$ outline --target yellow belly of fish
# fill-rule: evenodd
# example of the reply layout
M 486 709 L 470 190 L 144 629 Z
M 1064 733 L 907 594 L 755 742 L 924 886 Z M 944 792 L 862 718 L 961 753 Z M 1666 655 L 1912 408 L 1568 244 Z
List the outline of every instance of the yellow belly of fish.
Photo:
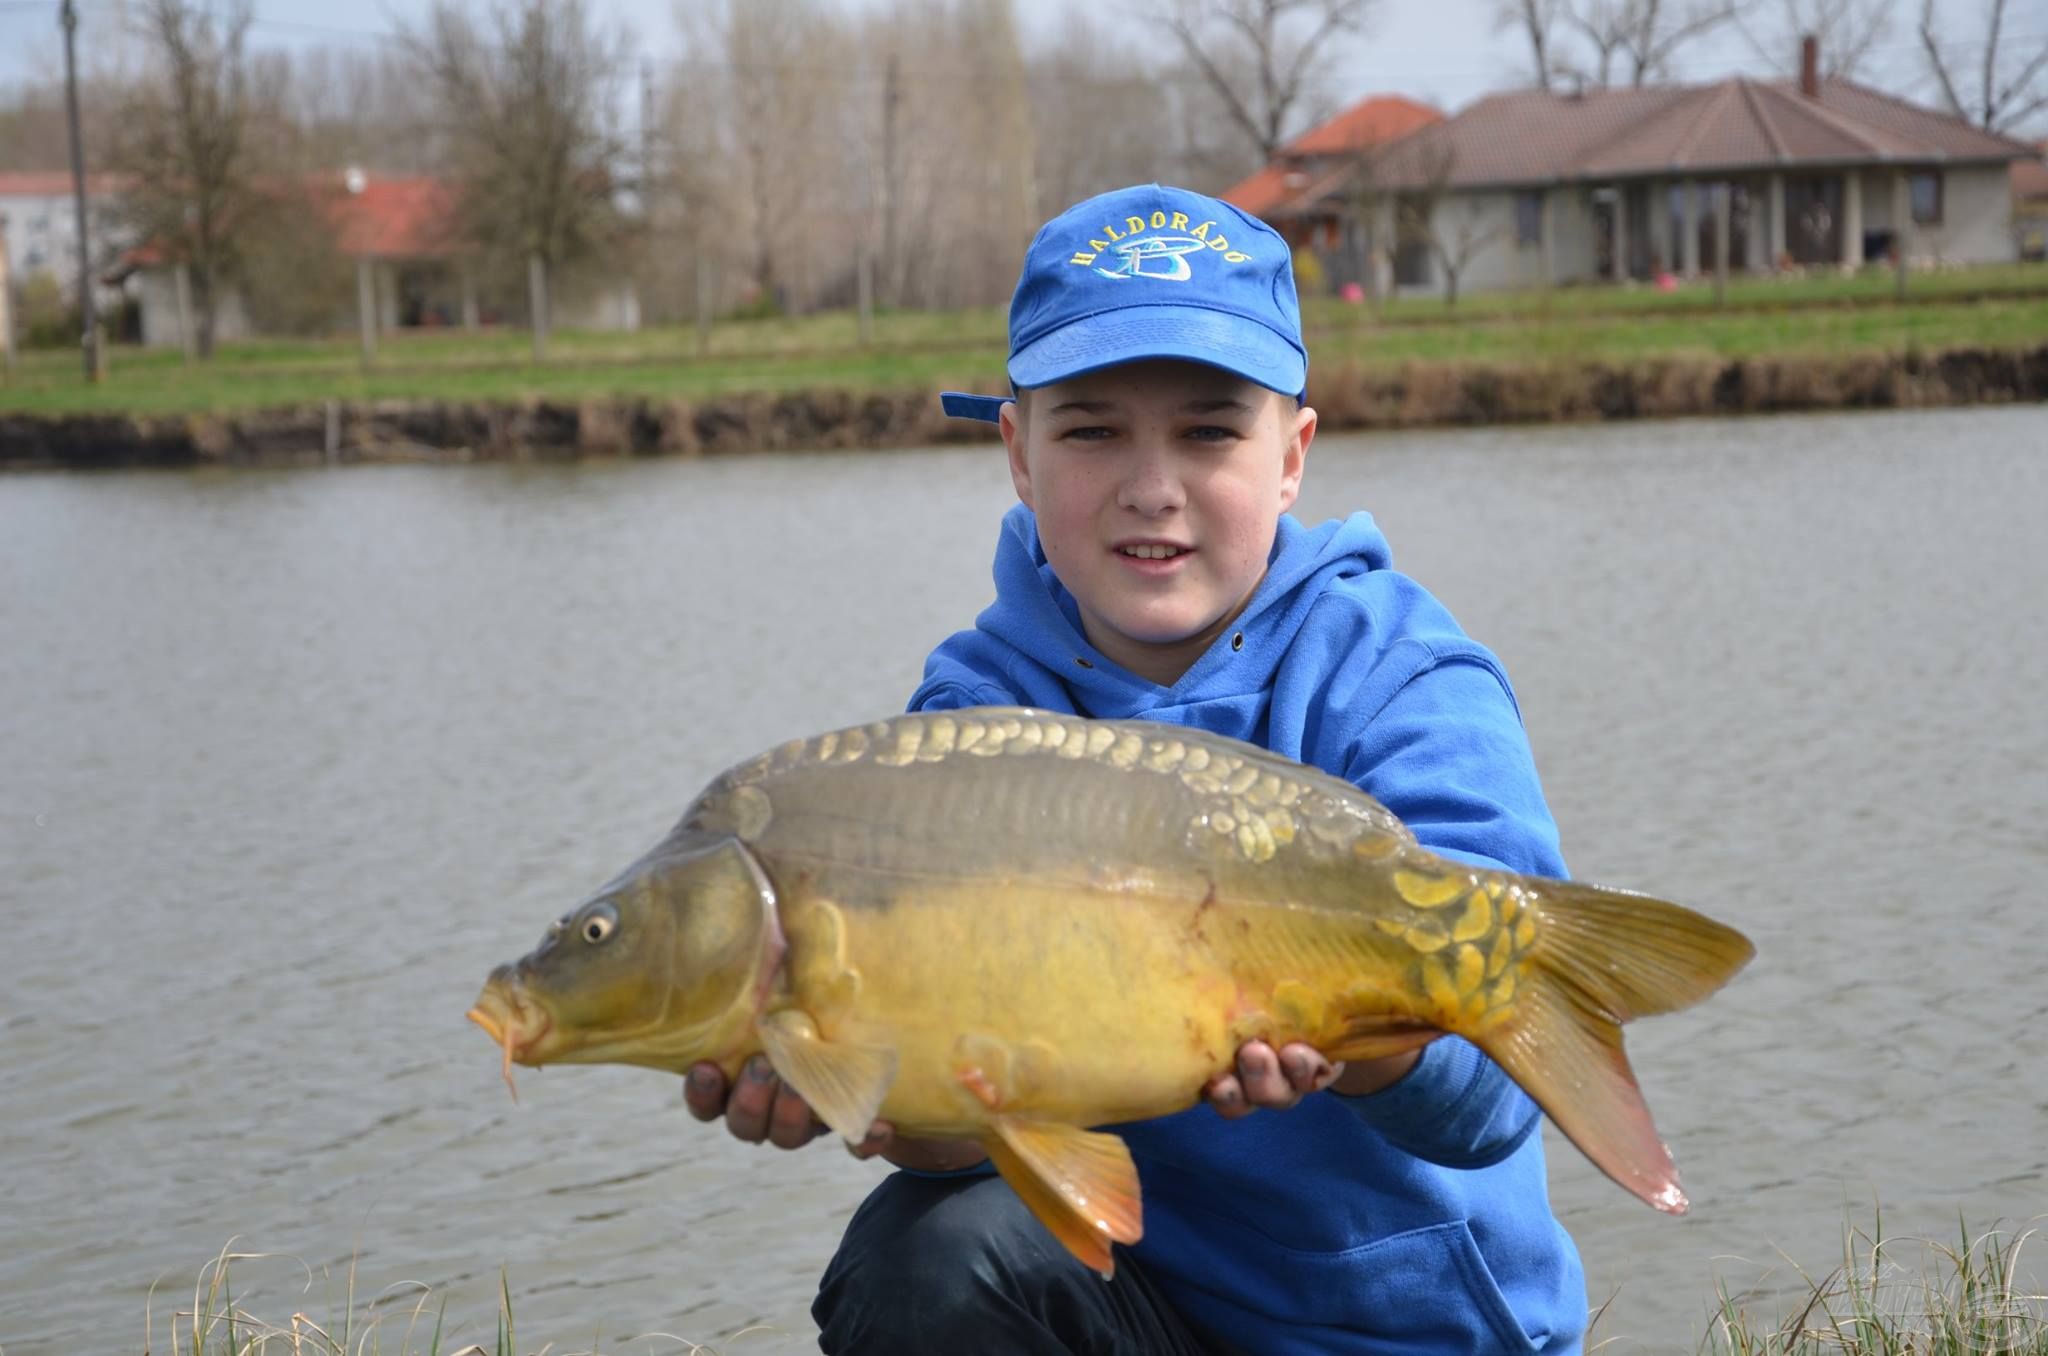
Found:
M 1357 986 L 1362 976 L 1284 972 L 1247 960 L 1242 942 L 1261 924 L 1257 912 L 1173 891 L 1142 898 L 1014 884 L 995 892 L 911 891 L 887 905 L 845 909 L 818 899 L 784 901 L 784 915 L 791 928 L 793 996 L 829 1041 L 896 1049 L 899 1071 L 880 1112 L 903 1133 L 921 1136 L 972 1136 L 998 1114 L 1087 1126 L 1150 1118 L 1193 1105 L 1207 1080 L 1229 1067 L 1243 1038 L 1327 1040 L 1339 1018 L 1327 996 Z

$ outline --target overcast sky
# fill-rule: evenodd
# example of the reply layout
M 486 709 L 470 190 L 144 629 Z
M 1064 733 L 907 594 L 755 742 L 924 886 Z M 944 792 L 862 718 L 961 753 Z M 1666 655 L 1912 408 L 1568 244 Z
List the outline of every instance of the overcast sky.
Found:
M 1330 96 L 1340 104 L 1377 91 L 1407 94 L 1453 111 L 1493 88 L 1516 83 L 1525 67 L 1524 47 L 1492 23 L 1493 0 L 1380 0 L 1369 34 L 1347 45 L 1327 82 Z M 426 11 L 426 0 L 380 0 L 355 6 L 336 5 L 333 0 L 255 0 L 254 45 L 300 46 L 371 40 L 348 35 L 388 32 L 397 19 L 415 19 Z M 0 0 L 0 84 L 62 71 L 62 50 L 56 24 L 57 0 Z M 1919 6 L 1893 0 L 1898 16 L 1871 63 L 1869 82 L 1934 102 L 1927 82 L 1922 76 L 1912 24 Z M 596 13 L 631 27 L 645 53 L 657 58 L 676 51 L 675 0 L 589 0 Z M 1727 32 L 1689 48 L 1673 73 L 1684 82 L 1698 82 L 1737 73 L 1764 74 L 1758 56 L 1742 36 Z M 1059 41 L 1067 0 L 1021 0 L 1018 6 L 1030 42 L 1047 45 Z M 2008 0 L 2007 32 L 2016 38 L 2048 39 L 2048 0 Z M 81 45 L 120 20 L 121 0 L 79 0 Z M 1095 0 L 1087 8 L 1098 16 L 1113 13 L 1119 0 Z M 1960 14 L 1974 11 L 1981 0 L 1943 0 Z M 1133 34 L 1143 27 L 1133 4 Z M 864 0 L 840 0 L 842 6 L 858 8 Z

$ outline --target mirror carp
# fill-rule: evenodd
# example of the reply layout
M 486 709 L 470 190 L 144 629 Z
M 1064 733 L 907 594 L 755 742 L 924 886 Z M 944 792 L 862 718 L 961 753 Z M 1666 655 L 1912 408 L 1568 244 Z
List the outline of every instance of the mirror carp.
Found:
M 536 951 L 493 972 L 469 1015 L 501 1045 L 508 1082 L 512 1064 L 625 1063 L 677 1072 L 711 1059 L 731 1077 L 758 1051 L 834 1131 L 857 1144 L 878 1116 L 909 1137 L 975 1138 L 1037 1217 L 1084 1263 L 1109 1274 L 1112 1243 L 1135 1243 L 1142 1231 L 1138 1176 L 1124 1141 L 1100 1128 L 1186 1109 L 1245 1041 L 1308 1042 L 1333 1061 L 1388 1056 L 1451 1033 L 1472 1041 L 1518 1083 L 1602 1172 L 1657 1209 L 1680 1214 L 1687 1203 L 1623 1051 L 1621 1024 L 1704 1000 L 1753 956 L 1742 934 L 1680 906 L 1633 892 L 1464 865 L 1426 850 L 1389 810 L 1352 784 L 1236 740 L 1156 722 L 1091 720 L 1029 709 L 979 708 L 897 717 L 787 743 L 718 776 L 664 840 L 552 927 Z

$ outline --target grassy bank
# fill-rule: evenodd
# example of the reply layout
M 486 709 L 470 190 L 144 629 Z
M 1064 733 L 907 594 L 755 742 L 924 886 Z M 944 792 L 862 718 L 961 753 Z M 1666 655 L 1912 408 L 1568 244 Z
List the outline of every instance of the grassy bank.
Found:
M 1845 1231 L 1841 1261 L 1819 1278 L 1801 1267 L 1799 1273 L 1805 1294 L 1794 1313 L 1779 1319 L 1753 1314 L 1744 1298 L 1719 1288 L 1720 1308 L 1700 1349 L 1714 1356 L 2048 1356 L 2048 1298 L 2024 1286 L 2021 1259 L 2032 1239 L 2032 1230 L 1994 1231 L 1974 1236 L 1960 1221 L 1954 1241 L 1884 1236 L 1880 1214 L 1868 1232 L 1853 1225 Z
M 557 334 L 547 364 L 532 364 L 525 334 L 441 332 L 388 336 L 367 368 L 350 338 L 228 344 L 210 363 L 188 364 L 175 352 L 115 349 L 108 383 L 89 386 L 72 351 L 26 353 L 0 396 L 0 410 L 29 415 L 227 413 L 338 401 L 359 405 L 396 400 L 480 402 L 627 400 L 697 402 L 741 394 L 834 391 L 859 395 L 961 387 L 999 390 L 1004 359 L 1004 313 L 996 307 L 943 313 L 907 312 L 879 314 L 864 346 L 851 313 L 722 322 L 701 337 L 688 326 L 629 334 Z M 1596 287 L 1467 297 L 1452 311 L 1433 299 L 1400 299 L 1376 316 L 1363 307 L 1317 298 L 1305 314 L 1313 372 L 1349 371 L 1371 376 L 1426 365 L 1569 371 L 1585 367 L 1941 352 L 1958 348 L 2013 350 L 2048 344 L 2048 267 L 2015 266 L 1924 275 L 1905 304 L 1893 301 L 1888 273 L 1737 282 L 1720 308 L 1705 283 L 1674 290 Z
M 78 469 L 191 465 L 287 466 L 400 461 L 552 460 L 598 457 L 901 448 L 995 436 L 989 425 L 943 418 L 933 387 L 948 380 L 889 391 L 828 387 L 781 392 L 748 390 L 689 399 L 677 395 L 335 400 L 197 413 L 34 414 L 0 410 L 0 469 Z M 2031 349 L 1984 348 L 1765 355 L 1757 358 L 1674 357 L 1617 363 L 1556 359 L 1509 365 L 1448 361 L 1319 364 L 1311 371 L 1309 395 L 1327 432 L 1405 428 L 2048 401 L 2048 342 Z
M 2048 1356 L 2048 1298 L 2025 1288 L 2021 1261 L 2033 1239 L 2030 1230 L 1973 1232 L 1960 1223 L 1954 1241 L 1886 1236 L 1879 1215 L 1869 1230 L 1849 1224 L 1839 1264 L 1818 1277 L 1800 1267 L 1800 1293 L 1786 1310 L 1757 1314 L 1748 1298 L 1719 1287 L 1719 1310 L 1699 1333 L 1672 1333 L 1655 1348 L 1720 1356 Z M 191 1292 L 159 1305 L 154 1294 L 145 1321 L 144 1352 L 188 1356 L 518 1356 L 511 1284 L 501 1273 L 487 1340 L 447 1324 L 448 1293 L 411 1282 L 368 1298 L 358 1295 L 353 1265 L 344 1277 L 321 1277 L 335 1293 L 325 1307 L 300 1298 L 291 1314 L 265 1312 L 235 1298 L 235 1266 L 262 1260 L 262 1255 L 225 1250 L 199 1271 Z M 719 1349 L 670 1334 L 650 1334 L 538 1346 L 529 1339 L 526 1350 L 599 1354 L 610 1340 L 614 1350 L 675 1350 L 716 1356 Z M 1597 1350 L 1601 1342 L 1596 1314 L 1587 1349 Z M 745 1332 L 735 1338 L 735 1350 L 746 1350 Z M 316 1278 L 307 1272 L 303 1289 L 313 1291 Z

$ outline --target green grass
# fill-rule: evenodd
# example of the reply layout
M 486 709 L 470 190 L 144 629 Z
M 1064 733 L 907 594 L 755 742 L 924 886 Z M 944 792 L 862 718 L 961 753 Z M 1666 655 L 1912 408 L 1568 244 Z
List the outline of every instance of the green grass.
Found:
M 304 1281 L 297 1296 L 281 1296 L 269 1315 L 261 1315 L 235 1299 L 231 1276 L 236 1265 L 282 1260 L 274 1254 L 238 1252 L 231 1241 L 196 1276 L 189 1308 L 173 1303 L 163 1333 L 158 1332 L 156 1287 L 152 1287 L 145 1318 L 143 1356 L 156 1356 L 161 1335 L 167 1356 L 519 1356 L 508 1275 L 500 1268 L 492 1344 L 462 1342 L 446 1328 L 448 1296 L 416 1281 L 398 1284 L 365 1301 L 356 1291 L 355 1261 L 338 1281 L 342 1292 L 323 1306 L 306 1305 L 305 1296 L 320 1281 L 338 1280 L 297 1264 Z M 718 1349 L 670 1334 L 652 1333 L 619 1339 L 618 1351 L 680 1350 L 691 1356 L 719 1356 Z M 538 1350 L 551 1356 L 601 1356 L 601 1343 L 593 1338 L 588 1348 L 559 1348 L 553 1342 Z M 307 1307 L 324 1308 L 324 1321 L 305 1313 Z M 281 1318 L 274 1309 L 288 1303 L 294 1310 Z M 256 1288 L 244 1286 L 245 1297 Z
M 1700 1349 L 1714 1356 L 2048 1356 L 2048 1297 L 2026 1291 L 2021 1281 L 2021 1256 L 2032 1240 L 2032 1231 L 1971 1233 L 1960 1221 L 1955 1243 L 1883 1235 L 1881 1212 L 1868 1232 L 1854 1226 L 1845 1229 L 1842 1262 L 1822 1278 L 1798 1272 L 1807 1291 L 1796 1312 L 1783 1320 L 1762 1319 L 1750 1312 L 1745 1298 L 1717 1285 L 1720 1309 Z
M 1711 277 L 1702 277 L 1666 293 L 1646 283 L 1577 285 L 1555 289 L 1488 292 L 1461 296 L 1454 310 L 1468 319 L 1690 312 L 1716 309 Z M 1731 275 L 1721 307 L 1738 309 L 1889 304 L 1896 298 L 1896 274 L 1888 267 L 1872 266 L 1846 276 L 1832 270 L 1752 277 Z M 2020 295 L 2048 295 L 2048 265 L 2017 263 L 1954 268 L 1910 274 L 1908 303 L 1956 301 Z M 1448 308 L 1434 296 L 1394 298 L 1383 310 L 1384 318 L 1398 323 L 1442 318 Z M 1315 297 L 1304 301 L 1305 322 L 1312 326 L 1342 324 L 1342 316 L 1362 308 L 1331 297 Z
M 1697 1349 L 1709 1356 L 2048 1356 L 2048 1297 L 2026 1290 L 2021 1263 L 2033 1239 L 2032 1230 L 1971 1232 L 1960 1220 L 1954 1243 L 1885 1235 L 1880 1212 L 1869 1230 L 1845 1225 L 1841 1263 L 1819 1279 L 1796 1267 L 1806 1292 L 1783 1317 L 1753 1313 L 1751 1293 L 1736 1294 L 1717 1281 L 1718 1311 Z M 492 1346 L 468 1342 L 456 1349 L 445 1322 L 449 1296 L 419 1283 L 402 1283 L 364 1301 L 357 1293 L 354 1261 L 343 1277 L 317 1276 L 300 1264 L 303 1281 L 260 1316 L 247 1302 L 258 1288 L 246 1285 L 239 1301 L 230 1282 L 233 1267 L 275 1256 L 234 1251 L 232 1243 L 198 1271 L 188 1308 L 174 1302 L 164 1330 L 158 1330 L 155 1286 L 145 1315 L 144 1356 L 156 1356 L 160 1335 L 170 1356 L 518 1356 L 509 1279 L 499 1271 Z M 621 1340 L 616 1350 L 648 1350 L 658 1340 L 697 1356 L 718 1356 L 714 1348 L 658 1332 Z M 308 1315 L 306 1297 L 321 1280 L 341 1285 L 325 1306 L 324 1322 Z M 1596 1313 L 1588 1350 L 1600 1348 Z M 598 1356 L 602 1344 L 594 1339 L 581 1356 Z M 1663 1349 L 1681 1349 L 1676 1335 Z
M 352 402 L 395 398 L 483 401 L 616 397 L 693 400 L 745 392 L 775 393 L 827 389 L 901 392 L 952 384 L 999 390 L 1005 350 L 1003 309 L 987 307 L 950 312 L 885 312 L 876 316 L 870 343 L 861 346 L 851 312 L 723 322 L 713 327 L 703 353 L 692 326 L 657 328 L 630 334 L 564 332 L 555 336 L 547 364 L 531 363 L 528 337 L 520 331 L 412 333 L 384 339 L 375 363 L 365 369 L 350 338 L 230 343 L 209 363 L 188 364 L 174 351 L 115 348 L 106 384 L 88 385 L 72 350 L 24 353 L 11 383 L 0 387 L 0 410 L 39 414 L 228 412 L 337 399 Z M 1368 370 L 1415 364 L 1540 365 L 1741 358 L 1785 354 L 1932 351 L 1959 346 L 2017 348 L 2048 343 L 2048 267 L 2017 265 L 1920 276 L 1911 304 L 1889 301 L 1889 278 L 1869 275 L 1745 281 L 1730 289 L 1732 305 L 1717 309 L 1698 284 L 1675 293 L 1602 287 L 1468 296 L 1454 312 L 1428 300 L 1397 301 L 1381 319 L 1361 307 L 1317 299 L 1305 315 L 1313 364 L 1328 372 L 1340 364 Z

